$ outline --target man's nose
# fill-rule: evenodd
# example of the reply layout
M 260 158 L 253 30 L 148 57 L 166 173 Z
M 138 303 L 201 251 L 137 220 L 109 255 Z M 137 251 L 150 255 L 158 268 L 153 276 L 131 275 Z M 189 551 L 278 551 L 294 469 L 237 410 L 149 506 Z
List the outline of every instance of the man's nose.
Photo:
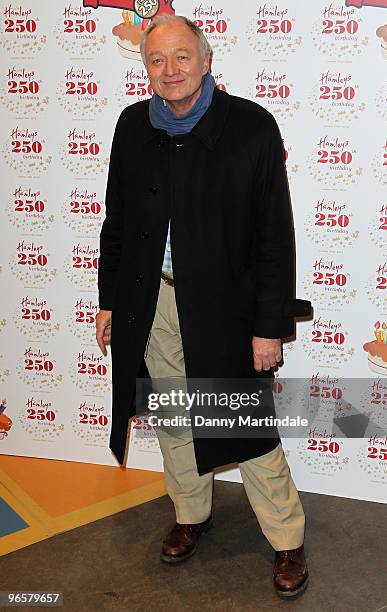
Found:
M 166 59 L 165 68 L 165 72 L 166 74 L 171 76 L 177 73 L 177 65 L 175 59 L 172 57 L 170 57 Z

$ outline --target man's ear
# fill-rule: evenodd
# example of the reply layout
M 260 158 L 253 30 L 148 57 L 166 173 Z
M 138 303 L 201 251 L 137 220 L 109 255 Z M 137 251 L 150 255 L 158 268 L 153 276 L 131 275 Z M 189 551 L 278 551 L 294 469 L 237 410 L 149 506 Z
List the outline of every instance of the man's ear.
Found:
M 211 53 L 207 53 L 204 58 L 203 65 L 203 69 L 202 73 L 203 75 L 208 74 L 206 73 L 210 71 L 211 63 Z

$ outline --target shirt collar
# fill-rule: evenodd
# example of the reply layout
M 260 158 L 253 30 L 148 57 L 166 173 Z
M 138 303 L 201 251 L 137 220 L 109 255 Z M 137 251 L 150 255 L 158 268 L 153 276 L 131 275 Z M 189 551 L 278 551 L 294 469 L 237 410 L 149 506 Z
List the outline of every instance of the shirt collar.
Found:
M 223 130 L 226 120 L 229 108 L 230 100 L 229 95 L 225 92 L 215 88 L 211 104 L 207 110 L 191 131 L 190 133 L 201 140 L 208 148 L 213 149 Z M 144 133 L 144 144 L 158 137 L 161 140 L 169 138 L 165 130 L 157 129 L 153 127 L 149 120 L 148 102 L 145 109 Z

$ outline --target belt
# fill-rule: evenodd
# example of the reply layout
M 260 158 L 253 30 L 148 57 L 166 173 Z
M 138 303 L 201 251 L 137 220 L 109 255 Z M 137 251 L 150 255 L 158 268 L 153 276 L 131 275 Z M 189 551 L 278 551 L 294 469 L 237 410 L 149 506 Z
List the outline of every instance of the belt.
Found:
M 162 271 L 161 276 L 162 280 L 168 285 L 174 287 L 175 283 L 173 278 L 168 276 L 163 272 Z

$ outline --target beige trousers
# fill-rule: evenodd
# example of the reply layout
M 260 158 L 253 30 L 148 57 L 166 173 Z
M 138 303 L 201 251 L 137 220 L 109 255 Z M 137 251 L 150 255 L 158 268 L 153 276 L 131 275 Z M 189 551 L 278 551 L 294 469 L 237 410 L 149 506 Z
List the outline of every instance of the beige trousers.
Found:
M 281 442 L 274 450 L 262 456 L 240 463 L 239 466 L 246 493 L 259 523 L 264 534 L 275 550 L 285 550 L 297 548 L 303 543 L 305 520 L 304 512 L 285 457 Z M 177 523 L 199 523 L 207 519 L 211 513 L 213 485 L 213 472 L 198 476 L 191 431 L 176 435 L 170 435 L 156 428 L 163 458 L 166 489 L 175 506 Z M 184 382 L 185 374 L 184 357 L 175 298 L 174 289 L 161 280 L 156 312 L 145 356 L 146 364 L 151 378 L 180 377 Z

